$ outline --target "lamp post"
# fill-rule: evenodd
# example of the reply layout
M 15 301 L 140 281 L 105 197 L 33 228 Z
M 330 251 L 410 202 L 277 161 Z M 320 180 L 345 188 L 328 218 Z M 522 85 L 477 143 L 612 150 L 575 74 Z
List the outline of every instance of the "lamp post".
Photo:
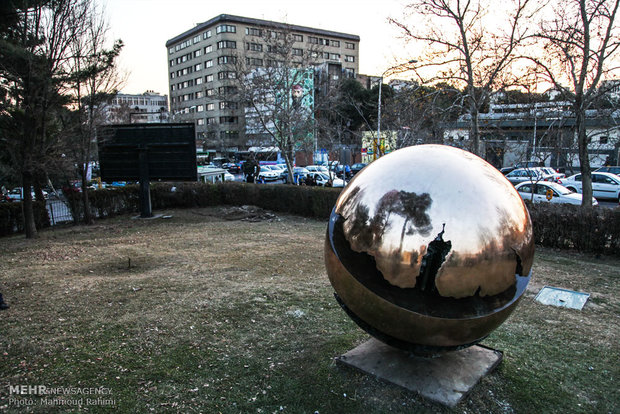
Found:
M 375 147 L 373 153 L 373 160 L 377 160 L 377 153 L 379 149 L 380 138 L 381 130 L 381 107 L 382 87 L 383 79 L 386 74 L 391 71 L 398 68 L 402 67 L 405 64 L 400 64 L 386 69 L 381 75 L 379 81 L 378 104 L 377 134 L 375 141 Z M 404 63 L 407 64 L 417 63 L 419 61 L 412 59 Z

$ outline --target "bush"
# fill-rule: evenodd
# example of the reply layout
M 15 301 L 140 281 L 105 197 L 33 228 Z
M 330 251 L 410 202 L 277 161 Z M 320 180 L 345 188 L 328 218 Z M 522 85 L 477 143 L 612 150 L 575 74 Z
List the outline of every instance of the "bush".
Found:
M 22 202 L 17 202 L 6 202 L 0 203 L 0 236 L 4 236 L 24 231 Z M 39 229 L 50 226 L 50 219 L 44 202 L 37 201 L 33 201 L 33 205 L 35 224 L 36 228 Z
M 582 252 L 620 256 L 620 208 L 613 209 L 599 208 L 581 208 L 581 206 L 538 203 L 534 204 L 526 202 L 532 219 L 535 243 L 540 246 L 576 250 Z
M 152 183 L 151 188 L 151 200 L 153 210 L 173 208 L 196 208 L 223 205 L 253 205 L 273 211 L 323 219 L 328 218 L 342 189 L 288 185 L 262 185 L 242 183 L 221 183 L 215 184 L 192 182 L 188 183 Z M 532 219 L 535 243 L 547 247 L 576 250 L 582 252 L 620 256 L 620 208 L 613 209 L 597 208 L 584 209 L 579 206 L 551 204 L 533 204 L 526 202 Z M 88 192 L 93 216 L 100 218 L 110 217 L 121 214 L 139 212 L 139 186 L 133 185 Z M 23 230 L 21 203 L 1 203 L 0 208 L 0 236 Z M 76 222 L 81 221 L 83 214 L 81 192 L 66 194 Z M 35 202 L 37 228 L 49 226 L 49 219 L 44 204 Z

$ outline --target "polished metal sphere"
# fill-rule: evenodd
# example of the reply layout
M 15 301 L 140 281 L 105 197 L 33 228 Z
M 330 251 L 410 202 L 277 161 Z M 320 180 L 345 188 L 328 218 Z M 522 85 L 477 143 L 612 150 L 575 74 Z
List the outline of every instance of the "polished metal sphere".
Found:
M 432 353 L 458 349 L 477 343 L 503 322 L 515 308 L 529 281 L 534 253 L 532 227 L 528 211 L 516 190 L 502 174 L 484 160 L 466 151 L 442 145 L 420 145 L 395 151 L 373 162 L 356 175 L 339 196 L 331 215 L 325 245 L 325 260 L 328 275 L 339 302 L 355 322 L 371 334 L 386 343 L 419 353 Z

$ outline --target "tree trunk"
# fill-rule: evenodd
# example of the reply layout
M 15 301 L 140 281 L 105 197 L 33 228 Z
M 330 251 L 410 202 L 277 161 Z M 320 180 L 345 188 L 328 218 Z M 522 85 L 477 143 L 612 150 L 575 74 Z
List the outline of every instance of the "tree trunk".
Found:
M 582 207 L 592 207 L 592 180 L 588 148 L 588 141 L 586 132 L 585 117 L 585 109 L 578 98 L 575 103 L 576 127 L 578 145 L 580 166 L 582 186 Z
M 476 155 L 483 157 L 480 150 L 480 141 L 479 118 L 479 114 L 478 109 L 473 102 L 470 106 L 470 113 L 471 117 L 470 126 L 470 139 L 472 147 L 472 152 Z
M 33 201 L 31 192 L 32 184 L 32 175 L 28 172 L 22 172 L 22 203 L 24 223 L 24 229 L 26 238 L 34 238 L 38 237 L 34 216 Z
M 82 198 L 81 196 L 83 206 L 84 214 L 84 224 L 89 225 L 93 223 L 93 219 L 91 213 L 89 200 L 88 195 L 87 174 L 88 164 L 82 166 L 81 170 L 80 168 L 82 187 Z

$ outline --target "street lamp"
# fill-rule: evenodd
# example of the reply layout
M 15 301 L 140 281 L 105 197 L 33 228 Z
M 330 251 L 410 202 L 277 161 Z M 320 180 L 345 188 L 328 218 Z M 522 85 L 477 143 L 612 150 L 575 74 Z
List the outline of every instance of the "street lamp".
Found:
M 378 103 L 378 108 L 377 131 L 377 135 L 375 139 L 375 147 L 373 153 L 373 160 L 377 160 L 377 154 L 379 147 L 381 128 L 381 107 L 382 85 L 384 76 L 389 72 L 402 67 L 403 65 L 417 63 L 418 61 L 414 59 L 408 60 L 408 62 L 391 67 L 387 69 L 381 74 L 379 82 Z M 403 70 L 399 71 L 402 72 Z

